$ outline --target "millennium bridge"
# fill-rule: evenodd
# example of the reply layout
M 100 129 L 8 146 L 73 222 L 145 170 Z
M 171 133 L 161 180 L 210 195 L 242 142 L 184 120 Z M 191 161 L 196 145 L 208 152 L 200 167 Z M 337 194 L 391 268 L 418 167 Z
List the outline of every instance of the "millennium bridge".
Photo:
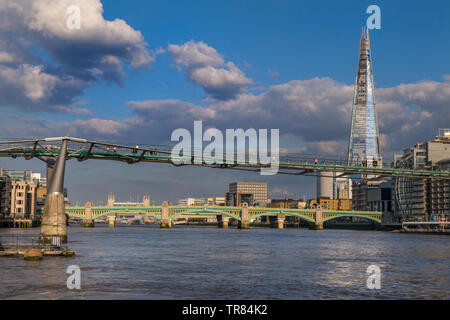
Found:
M 125 162 L 131 164 L 140 162 L 163 163 L 179 166 L 191 165 L 223 169 L 242 170 L 258 172 L 262 168 L 269 168 L 271 164 L 247 161 L 242 162 L 237 160 L 229 161 L 226 154 L 223 159 L 228 159 L 222 163 L 211 163 L 213 159 L 204 158 L 202 154 L 195 151 L 189 156 L 184 155 L 179 157 L 177 163 L 172 160 L 172 150 L 159 147 L 141 147 L 69 137 L 56 137 L 51 138 L 9 141 L 0 141 L 0 157 L 23 157 L 28 160 L 33 158 L 37 158 L 47 163 L 47 168 L 53 168 L 57 156 L 63 151 L 64 160 L 75 159 L 82 162 L 89 159 L 98 160 L 109 160 Z M 360 174 L 380 177 L 387 176 L 422 178 L 450 179 L 450 171 L 438 170 L 430 170 L 390 167 L 379 162 L 378 166 L 368 167 L 356 162 L 348 164 L 347 160 L 328 159 L 315 156 L 280 156 L 277 174 L 304 175 L 318 174 L 324 172 L 335 172 L 342 176 Z M 237 159 L 237 153 L 230 158 Z
M 63 193 L 65 166 L 66 160 L 75 159 L 79 161 L 91 160 L 109 160 L 125 162 L 131 164 L 142 162 L 165 163 L 176 165 L 192 165 L 222 169 L 258 171 L 262 168 L 269 168 L 270 164 L 259 162 L 233 160 L 229 162 L 228 159 L 239 159 L 235 153 L 232 157 L 225 156 L 226 163 L 212 162 L 196 152 L 177 158 L 183 161 L 173 162 L 170 150 L 159 147 L 142 147 L 76 138 L 66 136 L 49 138 L 7 141 L 0 141 L 0 157 L 23 157 L 28 160 L 35 158 L 41 160 L 46 164 L 47 172 L 47 191 L 41 225 L 41 240 L 51 241 L 54 236 L 60 236 L 63 242 L 67 242 L 66 212 Z M 297 216 L 311 222 L 320 230 L 323 220 L 333 219 L 339 216 L 359 216 L 377 221 L 381 219 L 381 213 L 353 212 L 334 212 L 322 211 L 320 207 L 313 211 L 304 210 L 274 209 L 249 208 L 246 204 L 239 208 L 215 208 L 211 207 L 193 208 L 185 208 L 169 207 L 166 201 L 161 207 L 151 207 L 140 210 L 142 214 L 151 215 L 160 220 L 162 227 L 170 227 L 173 218 L 184 215 L 205 213 L 222 217 L 224 222 L 228 218 L 233 218 L 239 221 L 241 228 L 247 228 L 250 221 L 264 215 L 276 215 L 281 221 L 285 215 Z M 348 163 L 341 160 L 325 159 L 314 157 L 292 157 L 285 156 L 279 158 L 277 174 L 304 175 L 315 175 L 327 172 L 336 172 L 338 177 L 352 175 L 363 175 L 373 178 L 387 176 L 439 179 L 450 179 L 450 171 L 412 169 L 404 168 L 390 168 L 381 163 L 373 167 L 369 167 L 356 163 Z M 84 210 L 76 209 L 67 210 L 69 215 L 84 215 L 83 219 L 91 219 L 99 214 L 111 215 L 115 209 L 108 208 L 98 209 L 87 206 Z
M 334 219 L 346 217 L 355 217 L 370 220 L 381 223 L 383 214 L 382 212 L 357 211 L 340 211 L 324 210 L 319 206 L 314 209 L 294 209 L 274 208 L 250 207 L 245 203 L 240 207 L 212 206 L 207 205 L 201 206 L 169 206 L 166 201 L 159 206 L 120 207 L 102 206 L 93 207 L 90 201 L 83 207 L 79 206 L 75 207 L 65 207 L 65 213 L 71 217 L 82 219 L 85 227 L 93 227 L 96 219 L 107 216 L 110 226 L 114 226 L 118 215 L 137 215 L 147 217 L 152 217 L 160 222 L 161 228 L 170 228 L 174 223 L 175 219 L 202 218 L 208 218 L 212 217 L 217 218 L 218 226 L 224 228 L 228 227 L 230 219 L 234 219 L 238 221 L 238 227 L 242 229 L 248 229 L 250 223 L 263 216 L 272 217 L 276 226 L 280 229 L 283 229 L 286 216 L 296 217 L 310 223 L 312 229 L 320 230 L 323 229 L 323 222 Z

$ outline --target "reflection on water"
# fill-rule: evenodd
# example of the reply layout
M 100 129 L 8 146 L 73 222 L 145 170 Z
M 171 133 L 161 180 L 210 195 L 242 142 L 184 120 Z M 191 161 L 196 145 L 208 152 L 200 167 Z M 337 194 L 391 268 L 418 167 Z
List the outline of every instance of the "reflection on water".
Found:
M 441 299 L 450 297 L 449 267 L 450 263 L 449 237 L 441 236 L 391 233 L 387 232 L 336 230 L 312 231 L 305 229 L 280 229 L 254 228 L 250 230 L 222 229 L 207 227 L 177 226 L 169 230 L 160 229 L 155 226 L 110 227 L 98 225 L 92 229 L 86 229 L 76 226 L 69 228 L 69 247 L 77 252 L 77 256 L 72 258 L 46 257 L 41 261 L 25 261 L 21 258 L 1 257 L 0 262 L 0 299 L 19 299 L 267 299 L 394 299 L 398 298 Z M 66 288 L 66 267 L 74 264 L 81 266 L 81 290 L 73 291 Z M 367 277 L 366 270 L 371 263 L 381 267 L 381 290 L 369 290 L 366 286 Z M 38 234 L 39 228 L 24 230 L 0 229 L 0 234 L 17 233 Z

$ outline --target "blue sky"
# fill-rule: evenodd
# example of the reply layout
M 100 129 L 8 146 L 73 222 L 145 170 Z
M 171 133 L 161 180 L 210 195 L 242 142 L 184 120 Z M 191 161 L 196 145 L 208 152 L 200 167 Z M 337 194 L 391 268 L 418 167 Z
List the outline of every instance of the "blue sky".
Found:
M 65 134 L 102 140 L 156 144 L 166 143 L 172 130 L 182 125 L 190 129 L 194 119 L 222 129 L 243 127 L 280 128 L 281 146 L 307 153 L 344 156 L 348 137 L 353 83 L 355 79 L 360 32 L 368 17 L 365 9 L 374 3 L 381 8 L 381 29 L 370 32 L 377 103 L 383 154 L 388 160 L 396 152 L 419 141 L 431 139 L 440 127 L 449 127 L 450 87 L 449 42 L 447 36 L 450 31 L 450 4 L 445 1 L 161 1 L 64 0 L 57 2 L 22 0 L 6 0 L 0 7 L 0 86 L 1 138 L 41 137 Z M 89 162 L 89 166 L 73 163 L 74 171 L 68 170 L 66 184 L 73 200 L 86 201 L 106 198 L 106 193 L 114 191 L 117 199 L 147 193 L 157 201 L 177 199 L 184 196 L 221 196 L 226 190 L 227 184 L 235 180 L 263 180 L 261 176 L 199 168 L 178 170 L 169 166 L 126 166 L 122 164 Z M 268 177 L 274 197 L 281 195 L 314 197 L 315 193 L 314 178 Z M 79 33 L 62 31 L 66 17 L 65 8 L 70 4 L 80 5 L 82 27 Z M 0 166 L 10 168 L 32 168 L 45 173 L 39 161 L 8 160 L 0 159 Z M 186 59 L 200 47 L 208 51 L 215 64 L 195 66 Z M 217 84 L 208 83 L 212 78 L 199 77 L 197 72 L 208 68 L 232 77 Z M 179 183 L 175 188 L 168 176 L 184 181 L 202 177 L 195 185 Z M 201 110 L 215 112 L 213 118 Z M 255 109 L 261 117 L 251 116 Z M 94 183 L 87 178 L 97 176 Z M 149 175 L 144 181 L 142 171 Z M 115 19 L 122 19 L 126 27 Z
M 255 81 L 253 88 L 264 87 L 297 79 L 309 79 L 315 77 L 330 77 L 343 83 L 352 84 L 355 76 L 360 28 L 367 20 L 366 8 L 376 2 L 370 1 L 189 1 L 129 1 L 103 1 L 106 19 L 122 18 L 136 29 L 141 31 L 152 48 L 165 48 L 169 43 L 181 44 L 189 40 L 202 41 L 215 48 L 228 60 L 233 61 Z M 370 33 L 374 58 L 375 85 L 380 88 L 427 79 L 441 81 L 450 49 L 450 42 L 440 38 L 445 32 L 450 30 L 450 21 L 447 15 L 450 10 L 450 5 L 444 1 L 384 1 L 375 3 L 381 7 L 381 30 L 374 30 Z M 161 99 L 180 99 L 199 104 L 205 95 L 199 87 L 186 81 L 184 75 L 171 68 L 172 61 L 170 55 L 162 54 L 152 65 L 152 70 L 130 70 L 125 79 L 126 88 L 120 89 L 99 82 L 87 90 L 83 96 L 90 101 L 96 115 L 103 116 L 113 113 L 118 118 L 126 114 L 125 103 L 130 100 Z M 278 76 L 274 78 L 269 75 L 268 69 L 278 72 Z
M 151 48 L 166 48 L 169 43 L 181 44 L 189 40 L 202 41 L 215 48 L 228 60 L 233 61 L 255 81 L 254 88 L 264 87 L 297 79 L 309 79 L 315 77 L 330 77 L 343 83 L 352 84 L 356 73 L 356 62 L 360 29 L 367 20 L 366 8 L 376 2 L 370 1 L 197 1 L 192 2 L 174 1 L 147 1 L 134 0 L 126 2 L 116 1 L 102 1 L 106 20 L 123 19 L 135 29 L 141 31 Z M 371 44 L 374 57 L 375 85 L 380 88 L 427 79 L 441 81 L 450 46 L 450 42 L 440 38 L 450 27 L 450 21 L 447 16 L 450 5 L 444 1 L 380 1 L 382 29 L 370 31 Z M 188 82 L 183 74 L 172 68 L 173 61 L 167 53 L 158 57 L 149 70 L 127 69 L 123 88 L 102 82 L 96 83 L 86 89 L 80 97 L 90 101 L 89 107 L 98 117 L 113 116 L 118 119 L 130 113 L 125 107 L 126 101 L 153 99 L 179 99 L 201 104 L 205 95 L 200 87 Z M 278 77 L 271 77 L 267 70 L 277 71 Z

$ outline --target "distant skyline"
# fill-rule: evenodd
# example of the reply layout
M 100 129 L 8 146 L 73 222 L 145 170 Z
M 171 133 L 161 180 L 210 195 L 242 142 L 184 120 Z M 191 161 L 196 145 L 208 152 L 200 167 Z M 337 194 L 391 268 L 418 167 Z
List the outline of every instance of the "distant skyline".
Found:
M 439 1 L 206 1 L 185 2 L 132 0 L 128 1 L 66 0 L 51 2 L 43 0 L 2 0 L 0 6 L 0 139 L 70 135 L 85 138 L 141 144 L 168 144 L 172 130 L 179 128 L 193 129 L 193 120 L 202 120 L 205 126 L 220 128 L 280 128 L 280 147 L 303 153 L 345 157 L 348 145 L 354 80 L 356 76 L 360 33 L 369 15 L 365 12 L 368 5 L 377 4 L 381 10 L 381 30 L 370 30 L 376 105 L 380 130 L 382 157 L 388 163 L 394 153 L 417 142 L 431 140 L 440 128 L 450 127 L 450 42 L 444 39 L 450 31 L 450 3 Z M 141 197 L 147 193 L 158 202 L 188 197 L 223 196 L 230 181 L 268 181 L 271 196 L 310 197 L 315 196 L 315 179 L 311 177 L 275 176 L 270 177 L 240 172 L 188 167 L 181 168 L 160 164 L 127 164 L 96 161 L 79 162 L 71 160 L 67 163 L 66 186 L 73 201 L 106 201 L 107 194 L 113 192 L 118 200 L 125 200 L 131 195 Z M 28 169 L 45 174 L 44 164 L 37 159 L 29 160 L 0 158 L 0 167 L 11 169 Z M 66 8 L 73 3 L 81 8 L 81 30 L 68 30 Z

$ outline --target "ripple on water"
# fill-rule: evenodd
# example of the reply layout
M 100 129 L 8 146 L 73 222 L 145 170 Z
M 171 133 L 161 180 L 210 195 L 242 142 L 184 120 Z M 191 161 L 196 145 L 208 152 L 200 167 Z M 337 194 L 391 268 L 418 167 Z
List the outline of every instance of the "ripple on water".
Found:
M 280 230 L 264 228 L 254 228 L 250 230 L 222 229 L 206 227 L 177 226 L 168 231 L 152 226 L 139 226 L 111 228 L 104 226 L 87 229 L 70 226 L 69 231 L 69 246 L 78 254 L 72 258 L 46 257 L 42 260 L 29 263 L 17 258 L 0 258 L 0 298 L 5 299 L 242 299 L 394 299 L 403 298 L 430 299 L 448 299 L 450 288 L 449 271 L 450 253 L 449 249 L 450 238 L 443 236 L 404 234 L 384 232 L 337 230 L 313 231 L 305 229 L 290 229 Z M 82 274 L 81 291 L 70 291 L 65 287 L 67 278 L 66 267 L 73 264 L 80 265 Z M 382 290 L 367 290 L 366 285 L 366 268 L 372 264 L 378 265 L 382 272 Z M 27 234 L 38 234 L 38 228 L 18 231 Z M 0 234 L 19 232 L 11 229 L 0 229 Z

